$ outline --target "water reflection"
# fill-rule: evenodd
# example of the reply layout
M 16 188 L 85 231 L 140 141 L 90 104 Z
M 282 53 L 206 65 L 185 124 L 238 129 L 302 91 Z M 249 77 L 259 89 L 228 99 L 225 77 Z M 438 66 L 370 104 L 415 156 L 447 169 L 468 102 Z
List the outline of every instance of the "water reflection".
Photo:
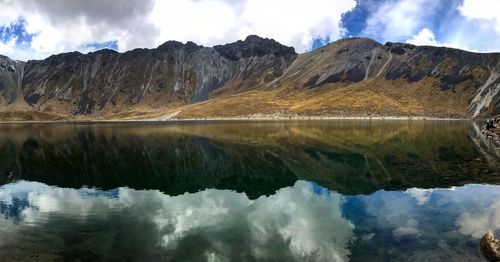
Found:
M 485 158 L 488 162 L 489 166 L 493 169 L 497 171 L 500 164 L 498 160 L 500 157 L 500 150 L 496 148 L 482 132 L 479 124 L 474 122 L 470 131 L 469 132 L 469 136 L 473 142 L 477 149 Z
M 138 191 L 126 188 L 105 192 L 88 189 L 77 190 L 52 187 L 36 182 L 19 182 L 3 186 L 0 190 L 1 211 L 5 216 L 0 223 L 0 249 L 4 259 L 35 254 L 42 258 L 59 253 L 65 259 L 73 255 L 86 253 L 100 259 L 152 259 L 161 257 L 181 260 L 216 259 L 244 260 L 251 259 L 304 259 L 327 260 L 334 258 L 340 261 L 346 259 L 349 254 L 347 246 L 352 237 L 353 225 L 341 215 L 341 195 L 323 189 L 320 193 L 313 191 L 310 183 L 298 182 L 292 187 L 283 188 L 271 196 L 251 200 L 244 194 L 226 190 L 206 190 L 198 193 L 168 196 L 156 191 Z
M 419 121 L 342 121 L 310 122 L 192 123 L 160 125 L 150 124 L 110 124 L 88 125 L 75 124 L 57 125 L 0 125 L 0 183 L 4 184 L 21 179 L 74 188 L 86 186 L 108 190 L 123 186 L 138 189 L 157 189 L 169 195 L 175 195 L 202 190 L 206 188 L 228 189 L 244 192 L 252 199 L 272 194 L 278 189 L 292 185 L 298 180 L 314 181 L 323 186 L 345 194 L 370 194 L 380 189 L 395 190 L 414 187 L 427 188 L 456 186 L 471 183 L 491 183 L 496 184 L 500 182 L 500 166 L 491 149 L 486 146 L 474 125 L 469 122 Z
M 227 190 L 208 189 L 200 192 L 169 196 L 154 190 L 138 190 L 123 188 L 107 191 L 91 189 L 70 189 L 48 186 L 42 183 L 22 181 L 5 185 L 0 188 L 0 255 L 2 261 L 14 259 L 68 259 L 77 258 L 104 260 L 153 260 L 161 258 L 171 260 L 283 260 L 354 261 L 395 260 L 413 261 L 446 260 L 476 261 L 482 258 L 478 249 L 478 238 L 489 228 L 500 230 L 500 186 L 470 185 L 456 188 L 427 190 L 413 189 L 392 192 L 383 190 L 370 195 L 346 196 L 323 188 L 313 182 L 299 181 L 292 186 L 280 189 L 275 194 L 251 200 L 243 193 Z
M 500 231 L 500 186 L 500 163 L 497 154 L 482 137 L 477 126 L 469 122 L 419 121 L 312 121 L 308 122 L 283 122 L 148 124 L 116 124 L 0 125 L 0 260 L 125 260 L 154 261 L 159 259 L 174 260 L 246 261 L 251 260 L 386 261 L 481 260 L 477 239 L 489 228 Z
M 349 198 L 344 206 L 344 214 L 356 225 L 355 234 L 361 236 L 352 246 L 353 260 L 364 261 L 371 257 L 379 258 L 385 260 L 417 261 L 476 261 L 482 259 L 478 246 L 478 239 L 483 236 L 488 228 L 499 232 L 500 226 L 500 213 L 497 208 L 500 200 L 500 187 L 483 185 L 469 185 L 457 188 L 427 190 L 417 189 L 409 189 L 403 192 L 395 192 L 381 191 L 369 196 L 360 196 Z

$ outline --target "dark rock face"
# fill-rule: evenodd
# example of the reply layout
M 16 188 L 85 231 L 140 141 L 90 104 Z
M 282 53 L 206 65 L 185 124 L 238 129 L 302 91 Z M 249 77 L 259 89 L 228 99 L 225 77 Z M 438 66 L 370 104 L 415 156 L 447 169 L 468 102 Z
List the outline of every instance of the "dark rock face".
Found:
M 383 76 L 388 80 L 403 79 L 410 83 L 420 81 L 427 77 L 434 77 L 440 81 L 440 89 L 445 90 L 452 89 L 457 85 L 468 80 L 478 80 L 476 87 L 487 79 L 479 79 L 473 74 L 476 69 L 490 72 L 488 68 L 498 68 L 499 54 L 484 54 L 474 53 L 448 48 L 423 46 L 421 47 L 408 44 L 392 43 L 381 45 L 369 39 L 353 38 L 354 39 L 341 40 L 333 43 L 337 49 L 334 63 L 328 66 L 328 74 L 318 78 L 316 86 L 327 83 L 340 82 L 358 82 L 379 76 Z
M 373 79 L 383 79 L 389 82 L 400 81 L 407 84 L 418 83 L 431 79 L 435 82 L 437 89 L 433 87 L 437 92 L 463 92 L 470 89 L 474 96 L 470 96 L 469 114 L 474 117 L 484 114 L 495 115 L 500 113 L 500 54 L 495 53 L 489 54 L 473 53 L 450 48 L 423 46 L 415 46 L 410 44 L 394 43 L 389 43 L 382 45 L 370 39 L 360 38 L 352 38 L 337 41 L 315 51 L 301 55 L 294 65 L 283 78 L 282 82 L 302 82 L 301 87 L 311 88 L 334 83 L 356 83 Z
M 433 47 L 418 47 L 406 44 L 393 44 L 388 51 L 395 55 L 390 69 L 386 75 L 386 79 L 391 79 L 404 78 L 411 82 L 417 82 L 426 77 L 434 77 L 439 79 L 441 89 L 446 90 L 469 79 L 473 78 L 472 74 L 472 69 L 478 67 L 486 67 L 494 65 L 498 58 L 497 56 L 492 60 L 486 62 L 484 55 L 447 48 Z M 397 62 L 398 66 L 394 66 Z
M 481 239 L 480 242 L 480 247 L 483 254 L 488 261 L 493 261 L 497 262 L 500 261 L 500 240 L 497 240 L 494 236 L 490 229 Z
M 294 57 L 296 54 L 294 48 L 281 45 L 281 44 L 273 40 L 269 39 L 264 39 L 254 35 L 252 35 L 247 37 L 244 41 L 238 41 L 234 43 L 225 45 L 214 46 L 215 49 L 224 57 L 231 60 L 238 60 L 242 58 L 256 57 L 260 57 L 268 55 L 272 55 L 280 57 Z
M 339 40 L 324 47 L 298 56 L 292 47 L 284 46 L 273 40 L 250 35 L 243 41 L 208 48 L 189 42 L 185 44 L 175 41 L 169 41 L 154 49 L 137 49 L 123 53 L 110 50 L 102 50 L 87 54 L 76 52 L 55 55 L 40 61 L 17 62 L 0 56 L 0 103 L 7 106 L 17 100 L 24 100 L 36 110 L 47 111 L 53 108 L 62 114 L 94 114 L 105 115 L 111 112 L 119 112 L 122 108 L 131 109 L 139 107 L 158 108 L 171 105 L 176 106 L 206 100 L 212 95 L 225 95 L 258 88 L 278 88 L 309 89 L 325 85 L 338 84 L 346 85 L 373 80 L 388 86 L 396 82 L 400 85 L 421 84 L 422 93 L 450 93 L 450 99 L 462 99 L 460 106 L 465 114 L 474 117 L 500 114 L 500 54 L 482 54 L 447 48 L 394 43 L 380 44 L 367 38 L 355 38 Z M 426 100 L 430 97 L 417 97 Z
M 233 44 L 211 48 L 202 47 L 190 42 L 185 44 L 175 41 L 169 41 L 161 45 L 156 49 L 137 49 L 124 53 L 120 53 L 110 50 L 103 50 L 85 55 L 77 52 L 55 55 L 41 61 L 27 61 L 22 88 L 24 98 L 31 106 L 40 107 L 52 103 L 62 103 L 75 114 L 89 114 L 114 107 L 133 106 L 140 104 L 151 106 L 161 106 L 173 102 L 194 102 L 206 100 L 211 92 L 230 82 L 242 89 L 277 78 L 282 74 L 273 74 L 270 80 L 267 71 L 283 72 L 286 67 L 296 56 L 293 48 L 283 46 L 273 40 L 263 39 L 254 36 Z
M 24 63 L 10 59 L 7 57 L 0 55 L 0 105 L 4 106 L 13 103 L 16 99 L 19 94 L 21 82 L 22 80 Z

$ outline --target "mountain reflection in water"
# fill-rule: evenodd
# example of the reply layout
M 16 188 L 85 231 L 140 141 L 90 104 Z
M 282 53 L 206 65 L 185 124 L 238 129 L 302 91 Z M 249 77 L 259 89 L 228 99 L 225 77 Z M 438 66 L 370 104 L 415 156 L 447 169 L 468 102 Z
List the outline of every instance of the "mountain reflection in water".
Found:
M 0 124 L 0 260 L 125 260 L 154 261 L 159 260 L 292 260 L 337 261 L 416 260 L 481 260 L 477 239 L 488 229 L 500 230 L 500 163 L 496 154 L 480 134 L 477 125 L 470 122 L 420 121 L 292 121 L 288 122 L 231 122 L 148 124 Z
M 425 188 L 456 186 L 472 183 L 500 183 L 500 164 L 482 140 L 478 128 L 469 122 L 411 121 L 313 121 L 309 122 L 192 123 L 174 124 L 112 124 L 0 125 L 0 183 L 4 184 L 21 179 L 65 187 L 78 188 L 85 186 L 108 190 L 123 186 L 138 189 L 157 189 L 169 195 L 174 195 L 202 190 L 206 188 L 230 189 L 246 193 L 251 199 L 272 194 L 278 189 L 292 185 L 298 180 L 314 181 L 320 185 L 344 194 L 369 194 L 381 189 L 394 190 L 414 187 Z

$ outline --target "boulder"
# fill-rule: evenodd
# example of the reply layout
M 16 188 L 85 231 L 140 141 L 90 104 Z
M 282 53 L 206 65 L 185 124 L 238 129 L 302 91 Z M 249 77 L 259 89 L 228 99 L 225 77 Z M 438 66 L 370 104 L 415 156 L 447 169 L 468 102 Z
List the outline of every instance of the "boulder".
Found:
M 491 230 L 487 230 L 489 231 L 481 238 L 480 243 L 480 247 L 483 254 L 488 261 L 500 261 L 500 240 L 496 239 Z

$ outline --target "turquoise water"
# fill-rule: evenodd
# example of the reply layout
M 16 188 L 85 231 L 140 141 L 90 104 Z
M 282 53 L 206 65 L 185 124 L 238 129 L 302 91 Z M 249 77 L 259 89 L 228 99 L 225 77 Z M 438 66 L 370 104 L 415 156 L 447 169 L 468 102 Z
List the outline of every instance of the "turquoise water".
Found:
M 31 124 L 0 126 L 0 260 L 119 260 L 152 261 L 162 260 L 187 261 L 307 260 L 318 261 L 437 261 L 448 260 L 471 261 L 482 260 L 477 241 L 488 229 L 500 231 L 500 162 L 496 153 L 481 136 L 477 125 L 471 122 L 414 121 L 303 121 L 299 122 L 199 122 L 156 124 Z

